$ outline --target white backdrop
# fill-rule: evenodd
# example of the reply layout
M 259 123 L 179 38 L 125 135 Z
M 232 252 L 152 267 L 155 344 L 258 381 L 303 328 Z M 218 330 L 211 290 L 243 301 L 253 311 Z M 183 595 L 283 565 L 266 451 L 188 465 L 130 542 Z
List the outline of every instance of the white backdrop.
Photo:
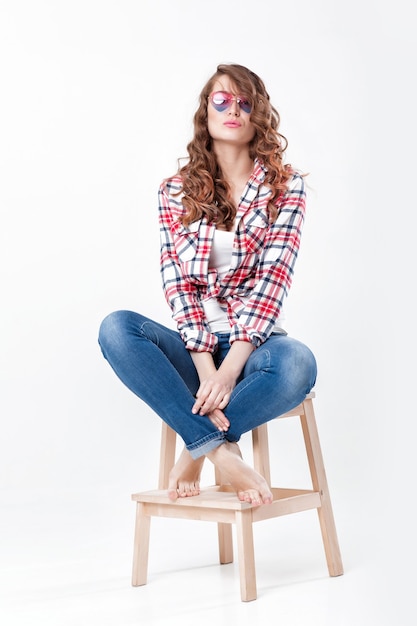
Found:
M 382 2 L 272 1 L 111 0 L 36 1 L 0 1 L 0 24 L 1 380 L 0 484 L 3 491 L 26 495 L 32 490 L 91 490 L 115 487 L 125 494 L 155 485 L 160 421 L 118 381 L 102 357 L 96 340 L 100 320 L 112 310 L 131 307 L 170 325 L 169 313 L 161 292 L 158 263 L 157 188 L 162 178 L 176 171 L 176 159 L 185 154 L 199 91 L 219 62 L 246 64 L 263 78 L 282 119 L 281 129 L 290 141 L 287 160 L 310 174 L 307 219 L 287 310 L 289 333 L 308 343 L 318 357 L 317 416 L 336 516 L 342 528 L 380 517 L 380 499 L 398 482 L 404 486 L 406 450 L 399 451 L 400 434 L 391 427 L 399 417 L 395 381 L 395 330 L 398 310 L 398 265 L 405 266 L 401 250 L 406 233 L 395 208 L 406 205 L 409 191 L 397 188 L 404 163 L 403 133 L 410 108 L 409 88 L 412 36 L 406 3 L 396 2 L 394 12 Z M 277 435 L 277 455 L 291 463 L 291 447 Z M 393 514 L 384 510 L 384 527 Z

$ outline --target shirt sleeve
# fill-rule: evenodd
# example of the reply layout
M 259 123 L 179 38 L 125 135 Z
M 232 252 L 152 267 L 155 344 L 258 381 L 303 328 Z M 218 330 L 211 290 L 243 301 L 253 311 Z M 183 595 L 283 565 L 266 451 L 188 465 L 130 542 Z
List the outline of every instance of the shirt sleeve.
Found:
M 180 226 L 179 217 L 182 213 L 179 200 L 173 200 L 168 196 L 165 185 L 161 185 L 158 196 L 159 202 L 160 250 L 160 265 L 164 295 L 171 309 L 173 318 L 177 324 L 177 328 L 188 350 L 200 352 L 214 352 L 217 345 L 217 337 L 209 331 L 205 317 L 204 309 L 200 300 L 197 285 L 192 283 L 184 277 L 173 236 L 173 231 Z
M 257 347 L 267 339 L 272 331 L 292 282 L 293 270 L 298 253 L 305 214 L 305 191 L 303 178 L 299 175 L 294 175 L 288 189 L 279 202 L 278 207 L 279 212 L 276 220 L 269 228 L 257 270 L 256 283 L 243 309 L 236 311 L 230 337 L 231 343 L 237 340 L 249 341 Z

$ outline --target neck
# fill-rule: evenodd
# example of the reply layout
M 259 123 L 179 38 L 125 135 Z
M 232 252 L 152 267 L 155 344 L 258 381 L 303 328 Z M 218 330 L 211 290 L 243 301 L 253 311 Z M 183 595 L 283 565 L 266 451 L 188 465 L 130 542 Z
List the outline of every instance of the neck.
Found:
M 225 177 L 229 182 L 243 178 L 248 179 L 253 169 L 253 160 L 250 158 L 248 150 L 229 145 L 227 149 L 216 150 L 216 154 L 217 160 Z

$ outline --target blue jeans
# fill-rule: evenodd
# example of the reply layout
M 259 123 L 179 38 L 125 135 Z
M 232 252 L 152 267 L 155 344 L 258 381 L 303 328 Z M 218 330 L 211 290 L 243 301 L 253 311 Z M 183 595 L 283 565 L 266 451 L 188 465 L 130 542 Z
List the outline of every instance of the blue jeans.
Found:
M 100 326 L 99 343 L 104 356 L 122 382 L 157 413 L 160 417 L 180 435 L 194 460 L 201 457 L 226 441 L 237 442 L 242 434 L 288 411 L 301 403 L 315 384 L 317 370 L 314 355 L 304 344 L 283 334 L 274 334 L 251 354 L 233 391 L 229 403 L 224 412 L 230 422 L 228 432 L 220 432 L 207 417 L 191 412 L 199 385 L 199 378 L 189 352 L 178 333 L 137 313 L 129 311 L 116 311 L 107 316 Z M 230 348 L 228 334 L 219 334 L 218 350 L 213 356 L 218 368 Z

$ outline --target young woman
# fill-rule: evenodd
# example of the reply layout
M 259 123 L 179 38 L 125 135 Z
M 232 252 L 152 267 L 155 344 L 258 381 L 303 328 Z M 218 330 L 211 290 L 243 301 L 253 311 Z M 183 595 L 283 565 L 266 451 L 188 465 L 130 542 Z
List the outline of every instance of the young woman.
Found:
M 242 434 L 291 409 L 302 401 L 314 385 L 316 377 L 316 361 L 310 349 L 286 333 L 282 326 L 282 307 L 291 283 L 305 213 L 305 191 L 302 176 L 283 161 L 287 141 L 278 131 L 280 119 L 260 78 L 242 65 L 219 65 L 201 92 L 199 106 L 194 116 L 194 136 L 187 147 L 189 159 L 175 175 L 163 181 L 159 190 L 159 216 L 161 235 L 161 270 L 164 293 L 177 327 L 176 332 L 136 312 L 116 311 L 105 318 L 100 326 L 99 341 L 103 354 L 121 381 L 149 406 L 182 437 L 185 447 L 171 473 L 168 494 L 171 499 L 197 495 L 200 491 L 199 480 L 205 456 L 216 465 L 234 488 L 239 499 L 258 505 L 271 503 L 272 497 L 267 481 L 243 461 L 237 444 Z

